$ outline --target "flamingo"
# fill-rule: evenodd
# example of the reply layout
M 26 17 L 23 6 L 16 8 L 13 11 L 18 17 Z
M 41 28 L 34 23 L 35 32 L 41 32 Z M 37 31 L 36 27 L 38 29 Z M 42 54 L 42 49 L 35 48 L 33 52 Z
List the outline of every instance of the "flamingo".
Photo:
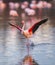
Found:
M 14 5 L 16 10 L 17 9 L 21 6 L 20 5 L 19 3 L 15 3 Z
M 15 9 L 15 7 L 14 2 L 9 2 L 9 7 L 11 10 Z
M 0 2 L 0 9 L 3 10 L 4 10 L 6 6 L 5 2 L 4 4 L 2 0 Z
M 9 7 L 11 10 L 16 9 L 18 9 L 20 6 L 20 4 L 16 2 L 17 3 L 11 2 L 9 2 Z
M 24 1 L 23 3 L 27 8 L 29 4 L 28 1 Z
M 25 8 L 24 12 L 25 11 L 27 14 L 30 10 L 30 8 Z
M 9 15 L 12 16 L 18 16 L 18 14 L 16 10 L 10 10 Z
M 48 3 L 45 1 L 43 3 L 44 8 L 46 8 Z
M 35 9 L 37 8 L 36 3 L 37 5 L 36 0 L 32 0 L 30 6 L 30 8 Z
M 47 3 L 47 7 L 50 8 L 52 7 L 51 3 Z
M 28 7 L 29 3 L 27 1 L 23 1 L 25 2 L 21 3 L 21 9 L 24 9 Z
M 44 8 L 43 3 L 43 1 L 39 1 L 37 5 L 36 4 L 37 8 L 41 9 Z
M 21 32 L 26 38 L 30 38 L 32 35 L 33 34 L 34 34 L 37 29 L 38 29 L 40 25 L 45 23 L 48 19 L 47 17 L 46 19 L 44 19 L 36 23 L 28 29 L 26 30 L 23 29 L 19 26 L 15 25 L 11 23 L 9 23 L 10 25 L 15 27 L 16 28 L 21 31 Z
M 29 8 L 25 8 L 24 12 L 25 10 L 25 14 L 26 12 L 28 16 L 32 16 L 36 14 L 36 11 L 33 9 Z
M 51 8 L 52 6 L 52 4 L 45 1 L 44 0 L 43 4 L 44 8 L 48 7 L 46 8 Z
M 36 4 L 37 1 L 35 0 L 31 0 L 31 3 Z
M 39 1 L 37 5 L 36 5 L 39 11 L 38 12 L 38 18 L 40 18 L 41 20 L 42 16 L 41 18 L 42 14 L 42 9 L 44 8 L 43 3 L 43 1 Z
M 30 8 L 35 9 L 37 8 L 36 4 L 30 4 Z

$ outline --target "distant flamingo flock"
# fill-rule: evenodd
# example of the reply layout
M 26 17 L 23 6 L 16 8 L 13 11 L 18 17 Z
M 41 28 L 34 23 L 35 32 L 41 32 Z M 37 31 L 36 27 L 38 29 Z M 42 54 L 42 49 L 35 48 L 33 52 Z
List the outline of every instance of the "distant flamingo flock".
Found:
M 18 12 L 17 14 L 17 9 L 19 9 L 19 8 L 23 10 L 24 10 L 25 13 L 27 13 L 27 15 L 31 15 L 31 16 L 36 14 L 36 11 L 34 10 L 38 9 L 47 8 L 51 8 L 52 6 L 52 4 L 46 1 L 41 1 L 37 2 L 36 0 L 33 0 L 29 3 L 28 1 L 24 1 L 20 3 L 18 2 L 13 3 L 15 2 L 9 2 L 8 5 L 10 10 L 9 15 L 16 16 L 20 15 L 19 14 Z M 2 0 L 0 2 L 0 10 L 4 10 L 7 6 Z

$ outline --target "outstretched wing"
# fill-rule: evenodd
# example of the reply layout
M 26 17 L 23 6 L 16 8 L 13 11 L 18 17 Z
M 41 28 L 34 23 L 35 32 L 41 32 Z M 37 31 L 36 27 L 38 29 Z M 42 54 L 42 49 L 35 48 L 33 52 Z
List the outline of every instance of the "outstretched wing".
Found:
M 38 29 L 41 24 L 45 23 L 48 19 L 48 18 L 42 20 L 41 21 L 34 24 L 28 31 L 33 33 Z
M 11 23 L 9 23 L 10 25 L 16 28 L 21 31 L 22 31 L 22 28 L 19 26 L 15 25 Z

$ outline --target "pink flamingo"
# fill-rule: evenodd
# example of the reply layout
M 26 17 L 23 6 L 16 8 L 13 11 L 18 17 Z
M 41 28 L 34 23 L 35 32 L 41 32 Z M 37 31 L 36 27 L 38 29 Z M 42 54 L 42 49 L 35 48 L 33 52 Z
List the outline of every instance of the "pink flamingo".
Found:
M 36 14 L 36 11 L 34 9 L 26 8 L 25 7 L 25 11 L 24 9 L 25 13 L 27 13 L 27 15 L 32 16 Z
M 23 3 L 27 8 L 29 4 L 28 1 L 24 1 Z
M 48 7 L 47 6 L 47 2 L 45 0 L 43 3 L 44 8 Z
M 17 9 L 21 6 L 20 5 L 19 3 L 15 3 L 14 5 L 16 10 Z
M 23 29 L 19 26 L 15 25 L 11 23 L 8 23 L 12 26 L 13 26 L 22 32 L 22 34 L 27 38 L 29 38 L 33 35 L 31 34 L 35 34 L 33 33 L 38 29 L 41 24 L 45 23 L 48 19 L 48 18 L 45 19 L 40 21 L 34 24 L 33 26 L 26 30 Z
M 43 5 L 43 1 L 39 1 L 37 5 L 37 8 L 41 9 L 41 8 L 45 7 Z
M 19 31 L 20 29 L 20 31 L 27 39 L 27 45 L 26 43 L 28 55 L 29 57 L 29 48 L 30 44 L 28 42 L 29 39 L 35 32 L 39 27 L 41 25 L 45 23 L 48 19 L 47 17 L 46 19 L 44 19 L 36 23 L 28 29 L 27 30 L 23 30 L 25 29 L 20 27 L 20 26 L 15 25 L 11 23 L 9 23 L 10 25 L 18 29 Z
M 52 4 L 51 3 L 47 3 L 47 7 L 50 8 L 52 7 Z
M 10 10 L 9 14 L 11 15 L 9 16 L 18 16 L 18 14 L 16 10 Z
M 42 8 L 44 8 L 43 3 L 43 1 L 39 1 L 38 5 L 37 3 L 37 8 L 39 9 L 38 13 L 39 15 L 40 20 L 41 18 L 42 12 Z
M 45 1 L 44 0 L 43 4 L 44 8 L 48 7 L 46 8 L 51 8 L 52 6 L 52 4 Z
M 21 9 L 24 9 L 28 7 L 29 3 L 27 1 L 23 1 L 25 2 L 21 3 Z
M 4 1 L 0 1 L 0 9 L 3 10 L 5 9 L 6 5 L 6 4 L 2 2 Z
M 36 0 L 32 0 L 30 6 L 30 8 L 35 9 L 37 8 L 36 3 L 37 5 Z
M 16 2 L 17 3 L 11 2 L 9 2 L 9 8 L 12 9 L 18 9 L 20 6 L 20 4 Z
M 14 6 L 14 2 L 9 2 L 9 7 L 10 9 L 14 9 L 15 5 Z

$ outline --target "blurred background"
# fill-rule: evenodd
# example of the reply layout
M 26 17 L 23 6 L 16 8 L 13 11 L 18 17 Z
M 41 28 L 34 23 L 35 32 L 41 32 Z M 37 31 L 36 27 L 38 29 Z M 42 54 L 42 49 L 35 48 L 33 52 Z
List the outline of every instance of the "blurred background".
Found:
M 23 58 L 28 54 L 26 46 L 27 42 L 27 40 L 20 32 L 20 31 L 13 27 L 8 24 L 9 22 L 20 26 L 21 28 L 23 24 L 25 21 L 25 29 L 29 28 L 30 27 L 35 23 L 45 18 L 48 18 L 48 20 L 45 24 L 41 25 L 37 31 L 35 33 L 30 39 L 29 44 L 30 42 L 30 54 L 36 61 L 39 65 L 51 65 L 55 64 L 55 0 L 0 0 L 0 65 L 21 65 L 22 61 Z

